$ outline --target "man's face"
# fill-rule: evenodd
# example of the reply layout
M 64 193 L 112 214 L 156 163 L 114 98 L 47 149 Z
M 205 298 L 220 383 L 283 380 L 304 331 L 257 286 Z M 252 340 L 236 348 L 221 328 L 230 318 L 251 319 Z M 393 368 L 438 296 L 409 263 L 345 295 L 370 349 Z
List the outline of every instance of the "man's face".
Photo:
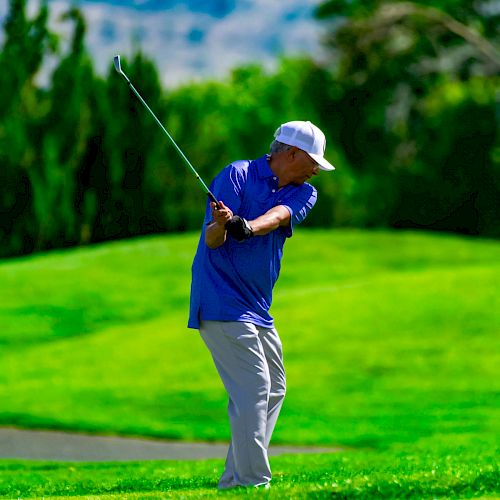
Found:
M 306 153 L 302 150 L 295 147 L 288 151 L 289 155 L 289 162 L 287 166 L 287 173 L 290 179 L 290 182 L 296 184 L 302 184 L 307 181 L 313 176 L 318 174 L 319 170 L 319 165 Z

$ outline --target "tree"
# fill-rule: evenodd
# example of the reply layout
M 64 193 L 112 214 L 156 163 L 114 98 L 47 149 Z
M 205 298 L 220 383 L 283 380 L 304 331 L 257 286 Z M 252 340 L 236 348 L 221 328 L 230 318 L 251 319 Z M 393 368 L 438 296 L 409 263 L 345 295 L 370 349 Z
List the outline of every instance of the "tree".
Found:
M 441 0 L 430 7 L 422 2 L 398 2 L 333 0 L 323 3 L 318 10 L 318 17 L 336 19 L 326 43 L 330 48 L 335 65 L 332 70 L 342 87 L 342 95 L 336 102 L 337 113 L 342 117 L 342 122 L 335 121 L 338 135 L 347 159 L 357 173 L 356 189 L 353 194 L 353 204 L 362 207 L 362 200 L 366 200 L 366 225 L 386 224 L 462 231 L 467 233 L 500 234 L 500 225 L 487 216 L 488 206 L 496 206 L 500 193 L 487 184 L 498 167 L 492 153 L 497 146 L 499 125 L 495 109 L 495 96 L 500 70 L 495 23 L 499 16 L 483 14 L 485 3 L 456 0 Z M 442 99 L 446 91 L 461 95 L 460 105 L 453 99 Z M 439 112 L 439 120 L 428 106 L 436 100 L 440 96 L 442 105 L 431 107 Z M 456 173 L 450 183 L 450 171 Z M 478 96 L 477 88 L 485 92 Z M 461 162 L 462 157 L 473 161 Z M 436 128 L 437 123 L 446 127 Z M 485 134 L 485 122 L 489 128 Z
M 35 214 L 38 224 L 37 248 L 48 248 L 79 243 L 80 237 L 76 220 L 75 198 L 77 187 L 77 176 L 86 152 L 87 142 L 92 126 L 90 96 L 92 92 L 94 76 L 92 67 L 84 47 L 85 23 L 80 11 L 75 8 L 71 8 L 62 18 L 73 22 L 74 26 L 70 51 L 60 62 L 52 76 L 52 87 L 47 93 L 48 110 L 41 122 L 39 156 L 28 171 L 33 189 Z
M 165 229 L 158 206 L 154 206 L 158 195 L 158 188 L 150 172 L 156 170 L 158 165 L 164 163 L 163 150 L 164 136 L 148 112 L 111 67 L 105 86 L 104 100 L 101 104 L 100 115 L 108 118 L 102 125 L 101 135 L 94 138 L 94 145 L 99 140 L 99 151 L 93 162 L 93 166 L 90 175 L 92 188 L 97 197 L 97 216 L 92 239 L 99 241 L 111 238 L 123 238 Z M 127 74 L 133 82 L 140 82 L 140 93 L 162 122 L 166 113 L 162 101 L 162 90 L 157 70 L 153 63 L 139 52 L 134 55 L 128 67 L 126 60 L 122 61 Z
M 56 37 L 49 32 L 47 25 L 48 17 L 47 1 L 42 2 L 38 14 L 32 19 L 28 19 L 26 12 L 26 0 L 11 0 L 8 15 L 4 24 L 5 40 L 0 55 L 0 128 L 0 208 L 0 254 L 22 253 L 31 251 L 34 247 L 36 228 L 33 222 L 32 188 L 28 172 L 36 156 L 36 148 L 33 140 L 41 111 L 39 105 L 39 94 L 33 81 L 46 53 L 56 49 Z

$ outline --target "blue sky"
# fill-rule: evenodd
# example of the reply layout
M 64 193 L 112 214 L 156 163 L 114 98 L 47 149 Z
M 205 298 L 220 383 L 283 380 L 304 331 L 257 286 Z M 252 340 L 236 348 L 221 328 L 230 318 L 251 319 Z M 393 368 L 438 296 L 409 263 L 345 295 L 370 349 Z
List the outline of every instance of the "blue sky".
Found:
M 257 61 L 272 70 L 281 55 L 309 54 L 321 60 L 320 40 L 323 28 L 312 17 L 312 10 L 319 0 L 214 0 L 210 1 L 194 0 L 79 0 L 78 4 L 84 13 L 88 25 L 87 44 L 97 71 L 103 74 L 117 52 L 126 57 L 133 52 L 134 43 L 139 45 L 157 63 L 164 84 L 171 87 L 190 81 L 208 78 L 224 78 L 234 66 Z M 50 0 L 52 29 L 60 33 L 67 39 L 69 26 L 58 19 L 71 4 L 71 0 Z M 0 0 L 0 19 L 4 19 L 7 9 L 7 0 Z M 39 4 L 39 0 L 29 0 L 29 12 L 35 12 Z M 39 79 L 47 78 L 51 68 L 48 63 Z

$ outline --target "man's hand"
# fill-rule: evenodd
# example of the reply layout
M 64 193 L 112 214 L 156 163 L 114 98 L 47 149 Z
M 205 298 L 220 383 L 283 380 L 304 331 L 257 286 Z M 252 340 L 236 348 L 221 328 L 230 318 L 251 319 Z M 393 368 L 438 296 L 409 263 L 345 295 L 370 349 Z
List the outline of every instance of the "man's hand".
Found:
M 218 201 L 220 209 L 218 209 L 215 203 L 211 201 L 211 206 L 212 222 L 222 227 L 224 227 L 227 222 L 234 216 L 232 212 L 222 201 Z
M 225 227 L 229 235 L 239 242 L 241 242 L 250 238 L 254 235 L 253 230 L 247 220 L 236 215 L 229 220 L 225 223 Z
M 218 201 L 219 209 L 217 209 L 217 205 L 213 202 L 211 204 L 211 210 L 212 220 L 206 229 L 205 238 L 205 242 L 208 247 L 212 249 L 218 248 L 220 246 L 225 242 L 226 234 L 225 224 L 232 218 L 233 214 L 230 208 L 228 208 L 222 201 Z

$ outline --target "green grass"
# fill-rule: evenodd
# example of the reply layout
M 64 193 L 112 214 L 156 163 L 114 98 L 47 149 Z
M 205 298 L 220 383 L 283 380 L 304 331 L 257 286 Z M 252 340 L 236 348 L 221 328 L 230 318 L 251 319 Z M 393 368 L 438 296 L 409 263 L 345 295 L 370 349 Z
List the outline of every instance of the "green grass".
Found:
M 388 496 L 476 496 L 499 492 L 498 472 L 493 463 L 500 433 L 500 292 L 500 242 L 455 236 L 412 232 L 299 230 L 286 246 L 282 273 L 276 289 L 272 311 L 283 341 L 289 389 L 273 443 L 339 445 L 355 450 L 335 456 L 276 458 L 274 468 L 283 468 L 276 490 L 291 488 L 312 496 L 334 491 L 346 496 L 367 495 L 389 487 Z M 186 329 L 191 263 L 198 235 L 188 234 L 134 240 L 1 262 L 0 268 L 0 424 L 32 428 L 52 428 L 193 440 L 228 440 L 226 397 L 209 356 L 197 333 Z M 147 476 L 132 489 L 110 490 L 139 492 L 181 490 L 196 495 L 212 489 L 220 462 L 75 466 L 83 479 L 68 495 L 101 494 L 107 491 L 95 470 L 114 470 L 108 481 L 120 483 L 120 468 L 137 474 L 145 466 Z M 50 478 L 56 490 L 67 465 L 48 466 L 29 462 L 4 462 L 4 469 L 19 467 L 15 475 L 36 486 L 36 477 Z M 172 482 L 163 484 L 155 471 L 173 466 Z M 429 476 L 432 462 L 460 474 L 455 479 L 452 472 Z M 47 489 L 44 496 L 65 494 Z M 402 480 L 401 487 L 391 481 L 393 476 Z M 433 485 L 442 484 L 442 490 L 432 492 Z
M 491 452 L 481 446 L 473 453 L 457 447 L 445 453 L 434 453 L 422 448 L 409 453 L 405 450 L 394 450 L 388 453 L 361 452 L 330 455 L 287 456 L 272 458 L 271 463 L 274 473 L 271 491 L 261 494 L 273 498 L 391 498 L 460 498 L 483 497 L 499 490 L 498 467 Z M 21 461 L 0 462 L 0 495 L 8 498 L 44 496 L 46 499 L 59 496 L 73 498 L 78 494 L 87 499 L 91 494 L 102 498 L 122 499 L 175 497 L 180 498 L 231 497 L 259 493 L 245 490 L 217 493 L 216 484 L 223 467 L 220 460 L 178 462 L 162 461 L 94 464 L 29 462 Z

